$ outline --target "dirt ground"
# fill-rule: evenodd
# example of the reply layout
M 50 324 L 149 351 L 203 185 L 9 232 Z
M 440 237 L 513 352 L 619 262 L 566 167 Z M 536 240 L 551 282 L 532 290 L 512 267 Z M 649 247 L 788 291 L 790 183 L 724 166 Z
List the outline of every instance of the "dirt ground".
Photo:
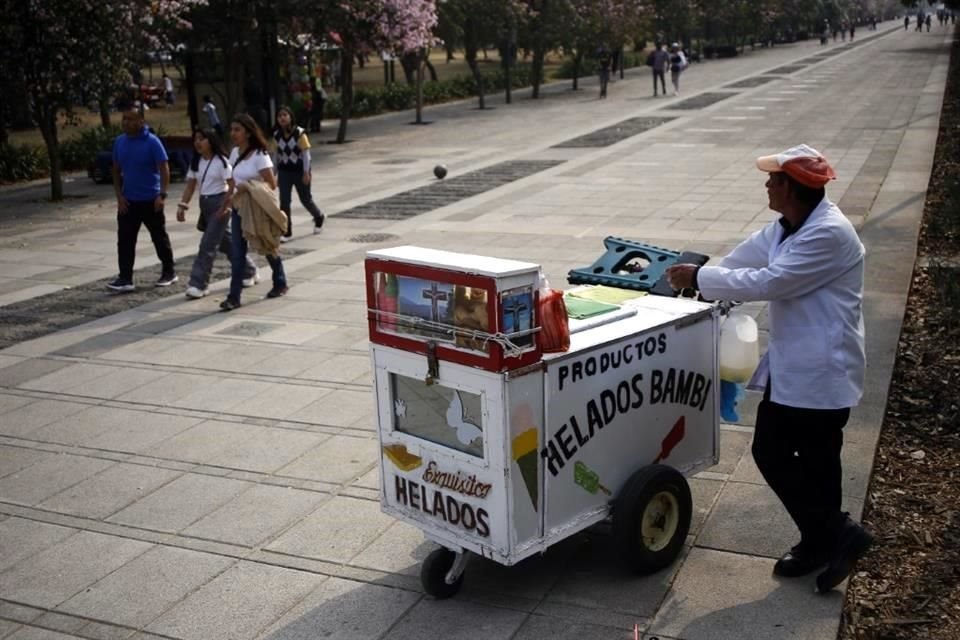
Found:
M 960 407 L 960 230 L 960 39 L 954 45 L 933 174 L 928 190 L 918 258 L 904 321 L 884 424 L 862 521 L 877 535 L 877 544 L 859 564 L 849 586 L 839 638 L 845 640 L 960 640 Z

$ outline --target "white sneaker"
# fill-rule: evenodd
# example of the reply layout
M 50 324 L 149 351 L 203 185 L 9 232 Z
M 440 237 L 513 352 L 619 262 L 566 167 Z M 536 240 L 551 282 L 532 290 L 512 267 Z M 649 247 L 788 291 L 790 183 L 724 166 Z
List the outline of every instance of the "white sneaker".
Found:
M 194 299 L 199 299 L 204 297 L 209 294 L 209 289 L 202 289 L 195 287 L 191 286 L 186 289 L 185 294 L 187 298 Z
M 279 239 L 280 243 L 284 244 L 291 241 L 293 239 L 292 236 L 281 235 Z
M 260 275 L 258 269 L 252 277 L 243 279 L 242 286 L 245 288 L 253 287 L 255 285 L 260 281 Z

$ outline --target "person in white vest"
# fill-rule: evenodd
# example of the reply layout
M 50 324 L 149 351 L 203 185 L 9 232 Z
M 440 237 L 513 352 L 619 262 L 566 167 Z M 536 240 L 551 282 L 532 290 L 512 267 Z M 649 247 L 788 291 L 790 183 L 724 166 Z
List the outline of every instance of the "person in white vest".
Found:
M 842 430 L 862 395 L 865 371 L 864 326 L 862 313 L 865 251 L 852 224 L 826 196 L 825 185 L 837 175 L 822 154 L 805 144 L 757 160 L 757 168 L 770 174 L 766 183 L 770 209 L 782 216 L 756 232 L 714 266 L 676 265 L 668 269 L 667 277 L 673 289 L 696 288 L 706 300 L 769 301 L 769 346 L 749 385 L 765 393 L 758 409 L 752 452 L 757 466 L 796 524 L 802 540 L 775 563 L 774 574 L 794 578 L 827 567 L 817 578 L 817 592 L 826 593 L 842 582 L 873 543 L 873 536 L 841 509 L 841 464 Z

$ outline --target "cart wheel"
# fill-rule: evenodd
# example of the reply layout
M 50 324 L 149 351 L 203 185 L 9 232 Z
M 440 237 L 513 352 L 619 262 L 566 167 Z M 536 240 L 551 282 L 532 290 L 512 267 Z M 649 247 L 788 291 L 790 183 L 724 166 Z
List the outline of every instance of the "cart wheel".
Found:
M 639 574 L 650 574 L 669 566 L 679 555 L 690 527 L 692 512 L 692 499 L 688 484 L 683 475 L 670 466 L 655 464 L 643 468 L 634 473 L 625 484 L 616 499 L 613 512 L 613 536 L 625 561 Z
M 432 551 L 423 562 L 421 570 L 421 582 L 426 593 L 437 599 L 447 599 L 457 594 L 462 586 L 465 575 L 461 572 L 453 584 L 446 583 L 446 576 L 454 565 L 457 555 L 456 553 L 445 548 Z

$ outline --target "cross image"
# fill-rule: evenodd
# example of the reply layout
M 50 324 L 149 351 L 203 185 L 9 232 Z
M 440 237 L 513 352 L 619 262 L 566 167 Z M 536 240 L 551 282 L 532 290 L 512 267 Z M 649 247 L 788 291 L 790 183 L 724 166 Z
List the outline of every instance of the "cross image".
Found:
M 529 310 L 529 306 L 517 298 L 509 299 L 504 306 L 504 313 L 512 315 L 512 331 L 520 331 L 519 323 L 521 314 Z
M 431 321 L 436 322 L 440 320 L 439 303 L 448 301 L 448 293 L 444 291 L 440 291 L 437 282 L 432 282 L 430 289 L 422 289 L 422 298 L 431 300 Z

